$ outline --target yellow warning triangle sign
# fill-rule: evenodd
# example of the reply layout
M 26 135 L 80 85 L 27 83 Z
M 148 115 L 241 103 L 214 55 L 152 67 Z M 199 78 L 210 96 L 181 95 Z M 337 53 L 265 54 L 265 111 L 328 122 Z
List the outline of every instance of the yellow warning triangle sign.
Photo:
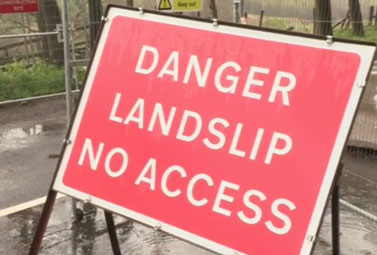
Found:
M 158 10 L 170 10 L 172 9 L 172 5 L 170 1 L 171 0 L 160 0 L 160 1 L 158 5 Z

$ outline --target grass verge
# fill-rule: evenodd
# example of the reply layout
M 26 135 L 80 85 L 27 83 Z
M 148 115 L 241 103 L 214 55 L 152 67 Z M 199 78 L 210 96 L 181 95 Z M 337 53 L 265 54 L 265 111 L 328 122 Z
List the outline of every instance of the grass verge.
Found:
M 54 93 L 60 92 L 64 91 L 64 70 L 53 65 L 47 63 L 39 59 L 37 59 L 35 64 L 29 66 L 24 60 L 12 63 L 7 65 L 0 70 L 0 101 L 10 100 Z

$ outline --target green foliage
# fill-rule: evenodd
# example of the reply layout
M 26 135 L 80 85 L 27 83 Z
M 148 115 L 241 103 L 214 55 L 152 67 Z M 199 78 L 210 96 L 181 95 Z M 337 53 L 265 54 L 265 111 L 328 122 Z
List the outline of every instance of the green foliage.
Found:
M 60 92 L 64 91 L 64 71 L 53 65 L 48 64 L 38 58 L 35 64 L 28 66 L 25 60 L 20 61 L 16 61 L 4 67 L 0 70 L 0 101 L 22 98 Z
M 86 69 L 82 67 L 76 67 L 77 81 L 77 82 L 79 85 L 80 87 L 84 82 L 86 74 Z
M 265 18 L 263 21 L 263 27 L 266 27 L 276 29 L 284 30 L 288 28 L 289 26 L 288 20 L 283 18 Z
M 339 38 L 343 38 L 353 40 L 357 40 L 373 42 L 377 42 L 377 27 L 375 26 L 364 26 L 365 37 L 359 36 L 357 36 L 353 34 L 352 28 L 342 29 L 335 29 L 334 32 L 334 36 Z

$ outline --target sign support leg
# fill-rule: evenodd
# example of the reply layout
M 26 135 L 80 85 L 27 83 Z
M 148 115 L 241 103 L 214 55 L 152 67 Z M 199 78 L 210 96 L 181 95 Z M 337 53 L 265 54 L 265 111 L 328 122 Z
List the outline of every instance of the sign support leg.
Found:
M 340 230 L 339 209 L 339 199 L 340 181 L 341 173 L 343 169 L 343 163 L 339 163 L 337 171 L 337 175 L 335 181 L 332 194 L 331 206 L 332 214 L 332 239 L 333 255 L 340 255 Z
M 111 244 L 113 252 L 114 255 L 121 255 L 121 251 L 120 249 L 118 240 L 114 223 L 114 221 L 112 213 L 105 210 L 104 210 L 106 222 L 110 239 Z
M 57 192 L 51 189 L 50 189 L 44 206 L 36 232 L 30 248 L 29 255 L 35 255 L 39 254 L 39 252 L 43 237 L 47 227 L 51 213 L 52 212 L 55 201 L 56 200 Z

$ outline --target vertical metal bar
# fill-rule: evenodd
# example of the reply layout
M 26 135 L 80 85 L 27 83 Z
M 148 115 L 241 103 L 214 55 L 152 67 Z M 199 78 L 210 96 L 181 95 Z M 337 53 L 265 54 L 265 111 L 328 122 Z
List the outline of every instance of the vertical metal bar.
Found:
M 71 89 L 72 91 L 71 76 L 70 55 L 69 33 L 68 9 L 68 5 L 67 0 L 62 0 L 63 2 L 63 25 L 64 55 L 65 77 L 66 100 L 67 121 L 70 123 L 72 116 L 72 96 Z
M 50 190 L 46 199 L 46 200 L 37 229 L 29 251 L 29 255 L 38 255 L 43 238 L 43 237 L 46 230 L 51 213 L 56 199 L 57 192 L 51 189 Z
M 75 51 L 75 46 L 73 38 L 74 38 L 74 35 L 70 36 L 69 36 L 70 54 L 69 61 L 74 61 L 76 60 Z M 73 82 L 74 80 L 74 84 L 71 83 L 71 87 L 73 85 L 75 86 L 75 90 L 79 90 L 78 85 L 77 77 L 77 73 L 76 68 L 71 65 L 70 64 L 71 73 L 72 77 L 71 78 Z M 67 15 L 68 15 L 68 19 L 69 30 L 70 28 L 73 34 L 74 29 L 70 22 L 72 19 L 71 14 L 68 10 Z M 70 10 L 70 6 L 68 1 L 67 4 L 67 9 Z
M 233 22 L 238 23 L 240 22 L 240 13 L 239 15 L 240 7 L 240 0 L 233 0 Z
M 82 14 L 84 30 L 83 29 L 85 36 L 85 43 L 86 47 L 85 48 L 85 52 L 86 56 L 88 56 L 90 52 L 90 41 L 89 36 L 90 38 L 89 31 L 90 30 L 89 17 L 87 11 L 86 6 L 83 0 L 81 0 L 81 6 L 80 6 Z
M 337 170 L 337 174 L 334 185 L 332 195 L 332 208 L 331 206 L 332 214 L 332 239 L 333 255 L 340 255 L 340 230 L 339 209 L 339 200 L 340 180 L 341 174 L 343 167 L 343 163 L 339 163 L 338 169 Z
M 240 18 L 244 16 L 244 0 L 240 0 L 239 14 Z M 240 22 L 240 21 L 241 20 L 237 21 Z
M 106 222 L 110 239 L 111 244 L 113 252 L 114 255 L 121 255 L 121 251 L 120 249 L 118 240 L 115 227 L 112 213 L 105 210 L 104 210 Z
M 70 61 L 70 52 L 69 33 L 69 29 L 68 0 L 63 0 L 62 6 L 62 10 L 63 32 L 64 54 L 65 79 L 66 101 L 67 124 L 67 128 L 71 121 L 73 112 L 72 107 L 72 79 Z M 76 211 L 76 200 L 72 198 L 72 212 L 74 221 L 77 221 L 78 219 Z
M 368 25 L 371 26 L 373 24 L 374 14 L 374 6 L 370 6 L 369 15 L 369 21 Z
M 212 11 L 212 17 L 213 19 L 217 19 L 218 17 L 217 9 L 216 0 L 210 0 L 210 8 Z

